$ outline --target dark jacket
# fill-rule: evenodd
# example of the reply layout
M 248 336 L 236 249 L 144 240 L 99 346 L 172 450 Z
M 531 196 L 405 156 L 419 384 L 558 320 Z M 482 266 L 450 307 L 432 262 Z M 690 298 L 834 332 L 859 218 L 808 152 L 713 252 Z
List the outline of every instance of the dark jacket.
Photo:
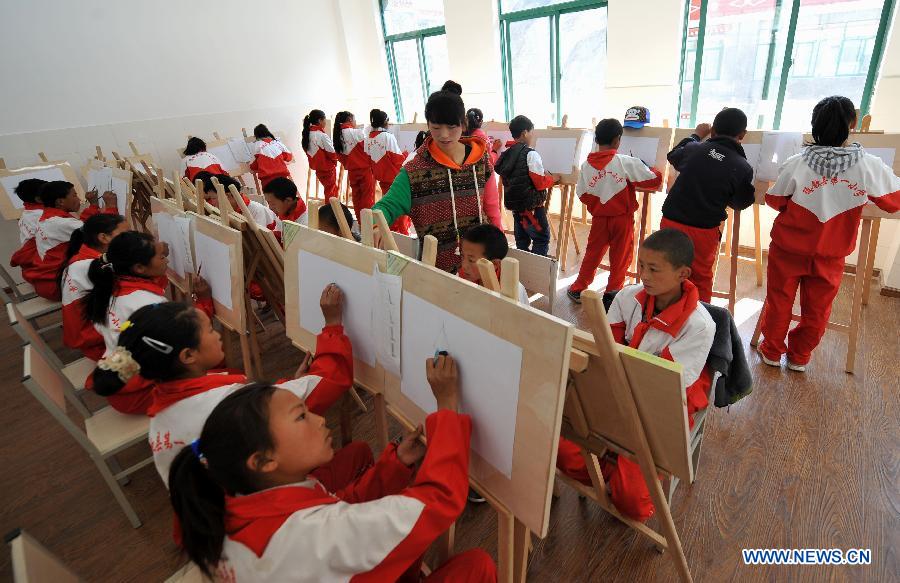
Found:
M 529 153 L 533 149 L 522 143 L 516 143 L 501 154 L 495 166 L 495 170 L 501 178 L 504 188 L 504 205 L 507 210 L 518 212 L 529 211 L 543 205 L 546 199 L 546 190 L 537 190 L 530 176 L 527 158 Z
M 694 228 L 714 228 L 727 218 L 726 207 L 742 210 L 749 207 L 754 201 L 754 189 L 753 172 L 740 143 L 730 137 L 718 137 L 702 142 L 695 134 L 679 143 L 666 157 L 679 174 L 663 204 L 663 217 Z

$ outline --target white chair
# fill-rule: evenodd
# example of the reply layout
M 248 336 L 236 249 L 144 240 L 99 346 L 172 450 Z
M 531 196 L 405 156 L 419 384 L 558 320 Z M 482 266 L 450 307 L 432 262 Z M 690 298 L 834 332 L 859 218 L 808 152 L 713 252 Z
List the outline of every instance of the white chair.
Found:
M 538 255 L 511 247 L 506 256 L 518 260 L 520 281 L 525 288 L 530 292 L 536 291 L 548 298 L 548 312 L 552 315 L 557 292 L 558 268 L 558 262 L 556 258 Z
M 7 304 L 6 308 L 10 324 L 25 344 L 29 344 L 36 350 L 40 351 L 51 367 L 66 380 L 64 389 L 67 400 L 85 419 L 92 415 L 82 397 L 86 380 L 96 366 L 95 362 L 87 358 L 83 357 L 67 365 L 63 364 L 61 360 L 43 339 L 30 322 L 24 318 L 14 304 Z
M 23 316 L 30 321 L 35 321 L 39 317 L 51 314 L 60 310 L 62 306 L 61 302 L 48 300 L 42 297 L 36 296 L 19 301 L 12 297 L 0 286 L 0 297 L 4 304 L 15 304 Z M 42 332 L 50 329 L 61 326 L 61 322 L 38 330 Z
M 69 383 L 65 376 L 61 375 L 41 353 L 28 344 L 24 348 L 24 374 L 23 383 L 29 391 L 72 436 L 91 458 L 134 528 L 140 527 L 141 522 L 118 483 L 153 461 L 152 455 L 123 470 L 119 470 L 115 455 L 139 443 L 146 444 L 149 427 L 149 417 L 123 414 L 108 406 L 92 414 L 84 420 L 84 429 L 74 423 L 66 413 L 66 393 Z
M 15 281 L 11 274 L 6 270 L 4 266 L 0 263 L 0 276 L 12 293 L 16 302 L 21 302 L 34 297 L 37 295 L 32 285 L 26 282 L 19 283 Z

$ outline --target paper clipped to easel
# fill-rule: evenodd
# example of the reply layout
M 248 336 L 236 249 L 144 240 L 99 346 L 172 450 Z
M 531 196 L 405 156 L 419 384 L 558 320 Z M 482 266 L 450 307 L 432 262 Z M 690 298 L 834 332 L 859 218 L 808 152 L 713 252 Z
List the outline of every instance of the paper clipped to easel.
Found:
M 231 264 L 229 246 L 194 229 L 194 250 L 198 271 L 202 271 L 199 275 L 209 283 L 214 300 L 229 310 L 233 310 L 231 271 Z
M 373 270 L 376 286 L 376 301 L 373 314 L 374 330 L 377 340 L 376 345 L 376 357 L 378 362 L 388 372 L 397 377 L 401 377 L 401 314 L 402 280 L 400 276 L 381 272 L 376 263 Z
M 227 141 L 227 146 L 236 161 L 242 163 L 248 163 L 252 162 L 254 157 L 250 147 L 251 146 L 244 138 L 232 138 Z
M 777 180 L 780 168 L 789 157 L 800 153 L 803 143 L 803 134 L 799 132 L 764 132 L 760 149 L 758 165 L 755 175 L 757 180 L 770 181 Z
M 7 194 L 13 207 L 19 209 L 23 208 L 23 203 L 14 192 L 19 183 L 27 179 L 35 178 L 47 181 L 64 181 L 66 178 L 62 170 L 58 167 L 38 169 L 31 172 L 7 176 L 0 178 L 0 182 Z
M 631 136 L 626 132 L 621 139 L 620 145 L 618 149 L 618 153 L 634 157 L 640 159 L 643 163 L 649 167 L 654 167 L 657 162 L 657 154 L 659 146 L 659 138 L 651 137 Z

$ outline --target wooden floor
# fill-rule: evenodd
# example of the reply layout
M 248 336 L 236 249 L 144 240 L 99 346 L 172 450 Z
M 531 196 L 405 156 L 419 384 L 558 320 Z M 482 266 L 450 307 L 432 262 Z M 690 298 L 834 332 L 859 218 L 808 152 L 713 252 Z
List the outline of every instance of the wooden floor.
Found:
M 900 301 L 880 296 L 874 288 L 870 305 L 863 310 L 863 326 L 856 376 L 844 373 L 845 337 L 828 331 L 805 375 L 764 366 L 755 353 L 748 355 L 756 381 L 753 394 L 731 408 L 714 410 L 709 418 L 697 481 L 692 486 L 680 485 L 673 503 L 674 517 L 695 581 L 896 581 L 900 570 L 900 333 Z M 183 563 L 171 541 L 171 514 L 165 490 L 152 466 L 137 473 L 125 489 L 144 525 L 133 530 L 84 452 L 21 387 L 22 361 L 20 343 L 8 327 L 0 325 L 0 375 L 4 401 L 0 413 L 0 501 L 0 532 L 23 526 L 88 581 L 162 581 Z M 530 581 L 669 581 L 677 578 L 668 555 L 658 555 L 648 542 L 566 488 L 554 504 L 548 538 L 536 541 L 527 573 Z M 741 548 L 818 548 L 871 548 L 871 566 L 743 566 Z M 480 546 L 496 554 L 496 518 L 489 506 L 470 506 L 458 521 L 458 550 Z M 737 315 L 746 349 L 765 290 L 755 286 L 751 264 L 742 264 Z M 293 371 L 299 359 L 277 323 L 269 326 L 264 352 L 270 378 Z M 562 289 L 553 312 L 578 324 L 581 310 L 569 303 Z M 832 318 L 848 319 L 851 277 L 846 277 Z M 355 418 L 355 437 L 369 440 L 375 435 L 372 420 L 362 415 Z M 0 580 L 12 579 L 7 551 L 0 553 Z M 578 225 L 579 239 L 586 239 L 586 227 Z M 602 287 L 605 278 L 601 272 L 596 283 Z M 561 277 L 575 276 L 573 268 Z

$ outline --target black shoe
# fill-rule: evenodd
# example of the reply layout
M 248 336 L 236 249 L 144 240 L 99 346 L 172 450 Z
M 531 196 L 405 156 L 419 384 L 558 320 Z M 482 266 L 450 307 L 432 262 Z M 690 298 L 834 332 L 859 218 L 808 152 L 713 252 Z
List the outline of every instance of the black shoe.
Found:
M 467 497 L 469 502 L 478 504 L 485 503 L 486 499 L 480 495 L 477 491 L 470 487 L 469 492 Z
M 574 291 L 570 288 L 568 288 L 566 293 L 569 298 L 575 303 L 580 304 L 581 302 L 581 292 Z

